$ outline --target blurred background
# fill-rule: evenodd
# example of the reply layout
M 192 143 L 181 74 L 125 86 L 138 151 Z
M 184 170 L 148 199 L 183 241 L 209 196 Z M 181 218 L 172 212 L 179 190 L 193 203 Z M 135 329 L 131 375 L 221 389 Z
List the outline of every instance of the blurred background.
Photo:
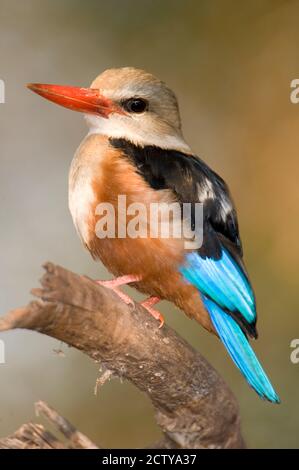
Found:
M 166 81 L 178 94 L 185 136 L 191 147 L 229 183 L 237 205 L 246 261 L 257 295 L 259 340 L 253 345 L 283 400 L 279 407 L 261 401 L 249 388 L 226 354 L 220 343 L 169 304 L 161 304 L 161 310 L 170 324 L 211 362 L 231 386 L 240 403 L 243 430 L 248 447 L 299 447 L 299 410 L 298 406 L 299 366 L 290 362 L 290 340 L 299 337 L 298 286 L 298 237 L 299 107 L 290 102 L 290 81 L 299 77 L 298 30 L 299 1 L 273 0 L 232 1 L 128 0 L 63 0 L 0 0 L 0 77 L 6 84 L 6 103 L 0 106 L 0 313 L 28 303 L 30 289 L 37 285 L 42 263 L 49 259 L 77 272 L 96 278 L 109 278 L 109 274 L 84 251 L 73 227 L 67 204 L 68 169 L 75 150 L 86 131 L 82 116 L 57 107 L 35 96 L 24 87 L 28 81 L 88 86 L 94 77 L 106 68 L 130 65 L 146 69 Z M 33 404 L 38 399 L 46 400 L 92 439 L 104 447 L 141 447 L 159 438 L 150 401 L 130 384 L 112 380 L 95 395 L 93 391 L 99 367 L 80 353 L 39 334 L 25 331 L 15 331 L 1 335 L 6 345 L 6 365 L 0 365 L 0 435 L 4 436 L 34 417 Z M 54 353 L 61 346 L 66 357 Z

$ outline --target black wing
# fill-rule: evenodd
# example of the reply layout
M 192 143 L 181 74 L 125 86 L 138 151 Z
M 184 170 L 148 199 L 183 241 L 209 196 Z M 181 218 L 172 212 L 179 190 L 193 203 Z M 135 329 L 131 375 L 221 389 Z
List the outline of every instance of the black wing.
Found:
M 210 257 L 216 259 L 221 256 L 221 243 L 225 245 L 233 255 L 242 258 L 242 247 L 239 232 L 236 211 L 227 186 L 223 179 L 208 167 L 200 158 L 174 150 L 163 149 L 153 146 L 140 147 L 133 144 L 124 139 L 110 139 L 110 143 L 116 148 L 121 149 L 136 167 L 139 172 L 153 189 L 171 189 L 180 203 L 203 203 L 204 225 L 204 232 L 203 243 L 199 251 L 202 257 Z M 194 220 L 191 220 L 191 226 L 194 227 Z M 191 216 L 195 213 L 191 211 Z

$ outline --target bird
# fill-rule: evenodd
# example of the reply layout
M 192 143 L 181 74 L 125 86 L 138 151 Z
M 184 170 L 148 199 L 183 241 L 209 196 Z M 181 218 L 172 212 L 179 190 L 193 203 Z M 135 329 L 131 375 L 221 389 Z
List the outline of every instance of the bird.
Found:
M 162 81 L 146 71 L 131 66 L 105 70 L 91 84 L 89 88 L 38 83 L 27 84 L 29 89 L 56 104 L 84 114 L 89 130 L 74 156 L 69 173 L 69 207 L 78 235 L 95 260 L 100 260 L 115 278 L 109 281 L 98 281 L 119 295 L 128 304 L 131 300 L 120 287 L 129 284 L 148 297 L 142 304 L 162 325 L 164 320 L 160 312 L 153 307 L 161 300 L 168 300 L 222 341 L 228 353 L 249 384 L 261 398 L 277 404 L 281 401 L 248 341 L 257 338 L 256 320 L 257 320 L 255 295 L 244 262 L 236 209 L 228 186 L 224 180 L 191 150 L 183 135 L 178 103 L 175 93 Z M 127 236 L 98 237 L 96 228 L 100 219 L 98 207 L 103 203 L 113 208 L 117 225 L 123 214 L 119 208 L 119 196 L 126 196 L 126 208 L 142 204 L 148 213 L 153 204 L 178 205 L 181 210 L 168 219 L 173 228 L 179 222 L 195 229 L 195 207 L 198 203 L 202 209 L 201 236 L 188 237 L 185 232 L 180 237 L 162 236 L 131 237 Z M 187 217 L 182 212 L 182 207 L 186 204 L 192 205 Z M 162 211 L 160 225 L 166 221 Z M 126 223 L 132 222 L 134 210 Z

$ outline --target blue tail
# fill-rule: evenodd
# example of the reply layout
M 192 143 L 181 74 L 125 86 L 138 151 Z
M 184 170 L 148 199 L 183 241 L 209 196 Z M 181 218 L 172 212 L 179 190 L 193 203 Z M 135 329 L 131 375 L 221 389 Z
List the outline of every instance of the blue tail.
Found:
M 252 388 L 263 398 L 275 403 L 280 403 L 280 400 L 257 358 L 246 337 L 240 327 L 231 316 L 226 313 L 214 302 L 206 296 L 202 295 L 203 302 L 210 315 L 213 324 L 217 332 L 227 349 L 231 357 Z

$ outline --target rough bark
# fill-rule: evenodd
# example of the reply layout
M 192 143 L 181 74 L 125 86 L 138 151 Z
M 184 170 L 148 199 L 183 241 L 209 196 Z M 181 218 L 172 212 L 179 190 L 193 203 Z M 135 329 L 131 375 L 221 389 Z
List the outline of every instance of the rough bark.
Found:
M 156 446 L 163 448 L 243 448 L 244 444 L 240 429 L 240 420 L 238 406 L 234 396 L 222 378 L 208 362 L 171 328 L 166 325 L 160 330 L 158 324 L 139 304 L 128 306 L 111 291 L 97 284 L 90 279 L 73 273 L 59 266 L 48 263 L 44 266 L 46 272 L 41 280 L 42 288 L 32 289 L 32 294 L 39 298 L 27 306 L 10 312 L 0 320 L 0 331 L 23 328 L 37 331 L 60 340 L 82 351 L 101 364 L 114 375 L 127 379 L 147 395 L 154 405 L 156 421 L 164 433 L 164 439 Z

